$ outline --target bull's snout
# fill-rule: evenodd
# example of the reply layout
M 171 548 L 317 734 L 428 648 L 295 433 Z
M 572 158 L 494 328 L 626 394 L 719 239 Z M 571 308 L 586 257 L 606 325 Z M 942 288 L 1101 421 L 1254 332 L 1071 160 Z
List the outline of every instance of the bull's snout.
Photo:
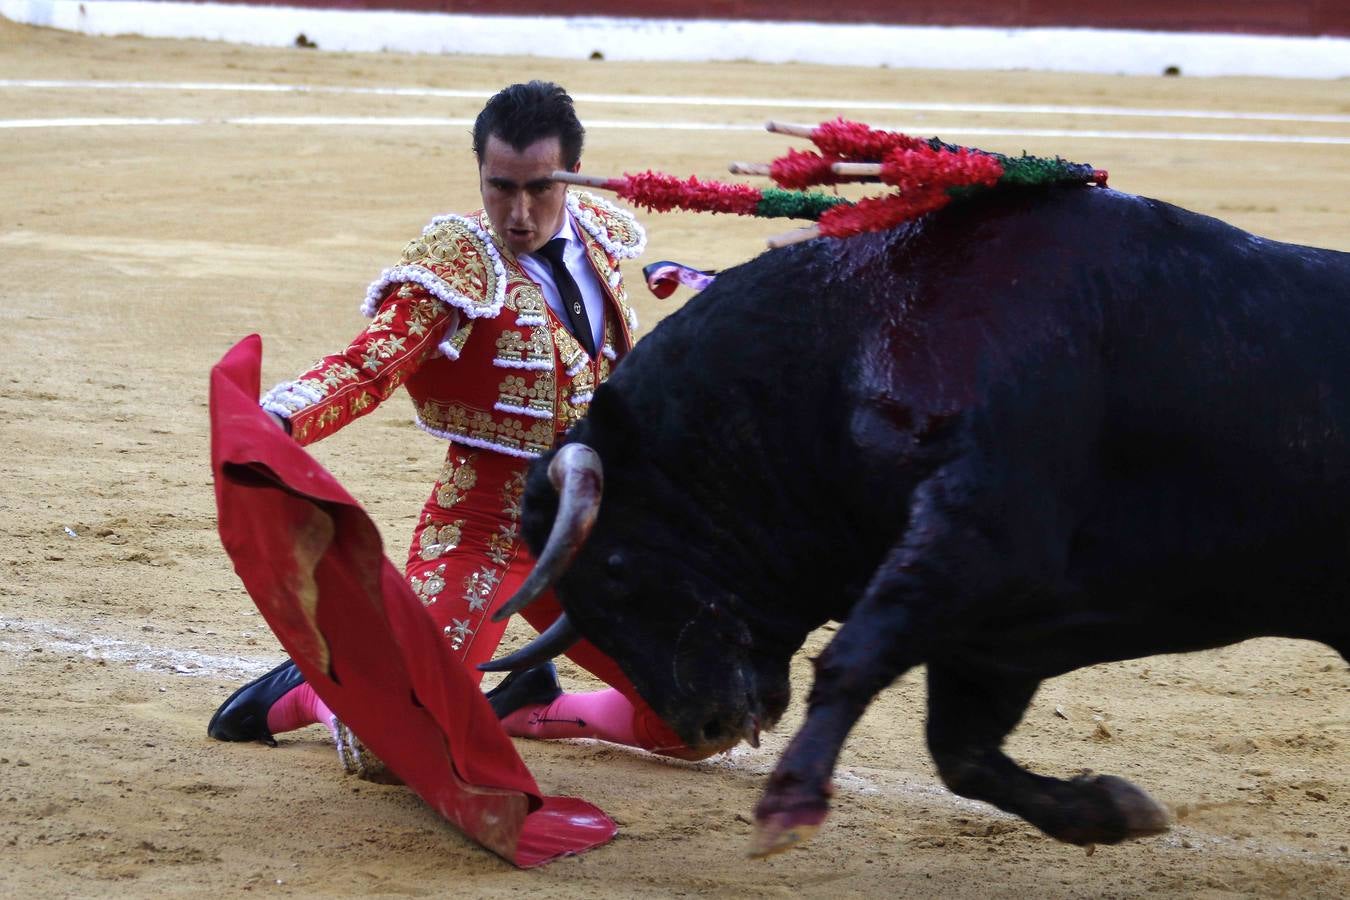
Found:
M 729 749 L 744 740 L 754 746 L 758 746 L 762 718 L 745 704 L 743 710 L 722 708 L 680 717 L 669 723 L 687 746 L 704 756 Z
M 738 666 L 723 675 L 725 682 L 719 685 L 706 685 L 705 690 L 684 696 L 669 713 L 666 720 L 689 747 L 710 753 L 728 749 L 743 740 L 758 748 L 761 731 L 772 727 L 783 710 L 766 710 L 761 699 L 754 690 L 753 673 L 747 668 Z

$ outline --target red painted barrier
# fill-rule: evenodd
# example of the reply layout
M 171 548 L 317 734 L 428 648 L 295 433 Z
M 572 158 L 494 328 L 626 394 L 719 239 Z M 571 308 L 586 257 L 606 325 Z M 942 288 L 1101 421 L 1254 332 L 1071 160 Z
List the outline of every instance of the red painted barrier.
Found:
M 822 18 L 820 4 L 809 0 L 562 0 L 283 0 L 271 5 L 350 9 L 377 9 L 488 15 L 543 15 L 766 20 L 911 25 L 1022 27 L 1083 27 L 1188 32 L 1350 36 L 1350 0 L 1193 0 L 1185 4 L 1170 0 L 1135 0 L 1106 4 L 1091 4 L 1076 0 L 838 0 L 829 5 L 829 18 Z M 259 3 L 255 0 L 214 0 L 218 2 Z

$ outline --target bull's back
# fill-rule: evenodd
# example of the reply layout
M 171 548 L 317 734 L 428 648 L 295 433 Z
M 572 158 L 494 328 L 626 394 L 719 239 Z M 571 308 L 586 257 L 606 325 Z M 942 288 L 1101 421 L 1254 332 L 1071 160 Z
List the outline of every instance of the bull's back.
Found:
M 856 324 L 859 394 L 886 390 L 917 414 L 948 415 L 976 410 L 998 397 L 1007 402 L 1082 404 L 1081 416 L 1099 417 L 1108 436 L 1167 445 L 1221 462 L 1260 459 L 1278 468 L 1280 477 L 1310 477 L 1324 485 L 1350 472 L 1350 254 L 1271 241 L 1164 203 L 1096 188 L 1018 193 L 935 216 L 892 243 L 888 271 L 876 279 L 886 286 L 867 297 L 869 308 Z
M 1345 626 L 1350 562 L 1350 359 L 1350 254 L 1274 242 L 1161 202 L 1087 188 L 1005 198 L 932 217 L 891 245 L 893 297 L 878 296 L 855 375 L 856 397 L 873 432 L 903 421 L 887 436 L 898 472 L 963 462 L 991 498 L 993 529 L 1011 537 L 1004 558 L 1055 590 L 1092 596 L 1097 607 L 1140 618 L 1139 646 L 1158 647 L 1155 609 L 1167 611 L 1177 649 L 1193 646 L 1196 634 L 1216 643 L 1260 632 L 1327 638 L 1325 629 Z M 867 503 L 867 484 L 855 496 Z

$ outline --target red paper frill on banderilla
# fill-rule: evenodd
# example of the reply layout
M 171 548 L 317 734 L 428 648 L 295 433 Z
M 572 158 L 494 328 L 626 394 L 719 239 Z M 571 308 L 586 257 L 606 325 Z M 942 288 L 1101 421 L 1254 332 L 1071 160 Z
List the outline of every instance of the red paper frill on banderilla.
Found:
M 254 334 L 233 347 L 210 373 L 212 456 L 221 539 L 239 575 L 270 627 L 319 696 L 403 782 L 467 835 L 519 867 L 531 867 L 608 842 L 617 831 L 614 822 L 599 809 L 579 799 L 543 796 L 482 694 L 445 643 L 397 568 L 384 557 L 378 530 L 358 504 L 329 473 L 269 420 L 258 406 L 261 340 Z

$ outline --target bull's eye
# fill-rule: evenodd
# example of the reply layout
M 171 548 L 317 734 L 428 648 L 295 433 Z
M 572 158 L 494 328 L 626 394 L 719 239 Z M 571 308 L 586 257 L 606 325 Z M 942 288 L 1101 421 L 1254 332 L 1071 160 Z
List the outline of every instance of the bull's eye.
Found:
M 609 576 L 617 578 L 621 577 L 625 573 L 626 567 L 626 561 L 622 553 L 614 552 L 606 559 L 606 571 Z

